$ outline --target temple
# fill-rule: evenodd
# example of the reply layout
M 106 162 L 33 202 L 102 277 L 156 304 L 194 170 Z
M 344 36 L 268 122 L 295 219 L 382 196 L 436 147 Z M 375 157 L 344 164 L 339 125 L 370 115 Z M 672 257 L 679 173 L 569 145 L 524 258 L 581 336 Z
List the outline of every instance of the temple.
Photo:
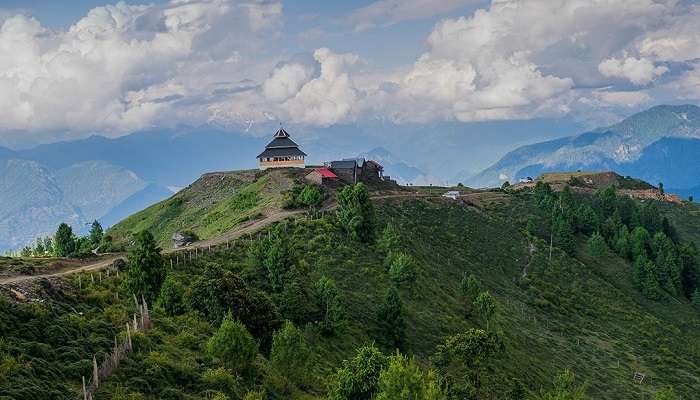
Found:
M 256 157 L 259 159 L 259 169 L 263 170 L 271 168 L 305 168 L 305 154 L 294 141 L 290 139 L 290 135 L 281 127 L 275 134 L 273 140 L 268 144 L 263 152 Z

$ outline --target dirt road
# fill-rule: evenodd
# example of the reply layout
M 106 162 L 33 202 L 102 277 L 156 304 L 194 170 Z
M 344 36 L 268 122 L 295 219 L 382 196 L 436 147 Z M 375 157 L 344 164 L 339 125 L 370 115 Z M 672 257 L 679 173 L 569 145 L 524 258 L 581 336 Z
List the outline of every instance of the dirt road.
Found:
M 262 219 L 251 221 L 235 228 L 217 237 L 196 242 L 184 247 L 176 249 L 168 249 L 163 251 L 164 254 L 172 254 L 179 251 L 183 251 L 213 247 L 255 232 L 262 229 L 267 226 L 291 217 L 307 212 L 303 210 L 288 211 L 282 210 L 275 210 Z M 125 258 L 126 254 L 116 254 L 91 264 L 72 269 L 48 274 L 28 275 L 22 275 L 0 278 L 0 285 L 7 285 L 16 284 L 36 279 L 60 277 L 82 272 L 101 270 L 108 267 L 116 260 L 121 258 Z M 372 196 L 372 200 L 404 198 L 423 198 L 440 197 L 440 194 L 414 193 L 385 194 Z M 321 210 L 326 211 L 332 211 L 338 206 L 334 203 L 329 203 Z

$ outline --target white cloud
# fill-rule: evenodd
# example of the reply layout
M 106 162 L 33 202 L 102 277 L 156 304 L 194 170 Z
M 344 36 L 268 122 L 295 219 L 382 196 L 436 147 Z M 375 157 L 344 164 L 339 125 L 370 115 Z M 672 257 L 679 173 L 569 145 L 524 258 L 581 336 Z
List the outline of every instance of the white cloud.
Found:
M 304 49 L 305 55 L 291 55 L 284 42 L 282 4 L 274 0 L 174 0 L 162 5 L 131 5 L 124 3 L 96 8 L 64 32 L 45 29 L 38 21 L 24 15 L 0 16 L 0 129 L 11 130 L 123 133 L 151 125 L 212 122 L 232 126 L 276 120 L 320 126 L 351 122 L 361 119 L 388 119 L 395 122 L 422 122 L 438 120 L 479 121 L 557 116 L 568 113 L 593 113 L 597 109 L 608 117 L 620 107 L 635 108 L 664 99 L 700 98 L 700 7 L 675 0 L 493 0 L 490 6 L 460 18 L 446 18 L 436 24 L 426 38 L 424 51 L 412 62 L 387 72 L 370 59 L 360 62 L 358 52 L 338 53 L 329 48 Z M 473 0 L 447 0 L 442 2 L 380 0 L 355 11 L 347 18 L 359 29 L 445 13 L 466 5 Z M 631 84 L 644 87 L 644 91 L 630 91 Z M 419 44 L 377 43 L 382 46 Z M 300 31 L 319 29 L 311 26 Z
M 652 61 L 645 59 L 639 59 L 632 57 L 628 57 L 623 59 L 611 58 L 604 60 L 599 64 L 598 69 L 604 76 L 609 77 L 624 78 L 636 85 L 644 85 L 648 84 L 658 77 L 669 71 L 666 66 L 655 66 Z
M 60 129 L 79 131 L 97 130 L 117 133 L 137 129 L 161 121 L 167 121 L 174 112 L 166 106 L 167 102 L 189 95 L 195 95 L 206 87 L 206 78 L 197 77 L 201 70 L 214 62 L 221 68 L 228 67 L 226 60 L 218 59 L 217 47 L 206 43 L 208 33 L 235 22 L 239 41 L 252 41 L 265 24 L 276 25 L 281 5 L 269 2 L 238 2 L 225 0 L 173 1 L 169 4 L 158 6 L 129 5 L 124 3 L 95 8 L 65 32 L 45 30 L 36 19 L 20 15 L 7 18 L 0 26 L 0 124 L 1 128 L 31 130 Z M 224 56 L 229 57 L 236 52 L 228 49 Z
M 320 65 L 320 75 L 303 85 L 297 94 L 284 105 L 293 121 L 308 124 L 326 126 L 340 122 L 349 117 L 359 95 L 346 69 L 358 61 L 358 56 L 351 54 L 335 54 L 325 47 L 314 51 L 314 58 Z
M 443 0 L 439 1 L 425 0 L 379 0 L 356 10 L 346 19 L 357 30 L 363 30 L 378 26 L 389 26 L 405 20 L 411 20 L 425 18 L 446 13 L 475 2 L 475 0 Z
M 651 97 L 648 93 L 641 91 L 594 91 L 594 97 L 607 104 L 612 106 L 633 107 L 637 107 L 645 104 L 651 101 Z

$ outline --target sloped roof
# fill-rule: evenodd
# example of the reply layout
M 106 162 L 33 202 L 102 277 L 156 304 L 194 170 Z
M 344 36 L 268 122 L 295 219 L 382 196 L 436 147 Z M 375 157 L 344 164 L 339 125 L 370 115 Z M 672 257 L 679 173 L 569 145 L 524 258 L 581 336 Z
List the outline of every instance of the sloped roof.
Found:
M 299 156 L 306 156 L 306 153 L 300 150 L 298 145 L 294 141 L 290 139 L 290 135 L 284 129 L 280 128 L 275 134 L 273 139 L 266 147 L 265 151 L 258 155 L 257 158 L 274 157 Z
M 297 147 L 287 147 L 283 148 L 275 148 L 267 149 L 257 156 L 257 158 L 277 157 L 296 156 L 306 156 L 306 154 Z
M 344 160 L 342 161 L 331 161 L 329 165 L 331 169 L 353 169 L 357 166 L 355 160 Z
M 327 168 L 318 168 L 313 171 L 315 171 L 319 173 L 324 178 L 337 178 L 337 175 Z

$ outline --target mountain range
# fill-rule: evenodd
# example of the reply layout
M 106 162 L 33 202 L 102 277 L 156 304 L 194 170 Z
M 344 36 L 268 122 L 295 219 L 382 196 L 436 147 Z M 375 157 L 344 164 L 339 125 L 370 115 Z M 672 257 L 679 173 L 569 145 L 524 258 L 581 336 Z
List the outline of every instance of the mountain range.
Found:
M 85 232 L 89 223 L 96 219 L 109 226 L 129 215 L 169 196 L 207 171 L 249 168 L 253 167 L 255 160 L 245 156 L 256 152 L 264 144 L 261 139 L 247 135 L 227 132 L 209 126 L 197 128 L 182 128 L 144 131 L 113 139 L 100 136 L 92 136 L 86 139 L 42 145 L 27 150 L 15 151 L 0 147 L 0 250 L 15 249 L 33 242 L 35 238 L 53 233 L 60 222 L 68 222 L 76 232 Z
M 92 136 L 85 139 L 53 143 L 18 151 L 0 147 L 0 251 L 19 248 L 32 243 L 38 237 L 52 234 L 60 222 L 68 222 L 78 233 L 85 233 L 92 221 L 98 219 L 106 228 L 128 216 L 170 196 L 207 172 L 256 168 L 256 156 L 270 138 L 260 138 L 241 132 L 230 132 L 212 126 L 146 130 L 117 138 Z M 359 155 L 386 162 L 386 172 L 402 182 L 419 182 L 433 179 L 419 169 L 407 164 L 380 146 L 366 153 L 361 151 L 361 145 L 353 135 L 345 134 L 332 141 L 303 136 L 298 139 L 303 149 L 311 155 L 309 163 L 318 163 L 328 159 Z
M 684 196 L 700 195 L 700 165 L 697 160 L 700 155 L 700 108 L 694 105 L 661 105 L 633 115 L 614 125 L 573 136 L 522 146 L 508 153 L 493 165 L 467 180 L 470 185 L 480 187 L 497 185 L 506 180 L 515 181 L 528 176 L 536 176 L 544 172 L 567 170 L 611 170 L 623 175 L 630 175 L 655 184 L 661 182 L 666 188 Z

